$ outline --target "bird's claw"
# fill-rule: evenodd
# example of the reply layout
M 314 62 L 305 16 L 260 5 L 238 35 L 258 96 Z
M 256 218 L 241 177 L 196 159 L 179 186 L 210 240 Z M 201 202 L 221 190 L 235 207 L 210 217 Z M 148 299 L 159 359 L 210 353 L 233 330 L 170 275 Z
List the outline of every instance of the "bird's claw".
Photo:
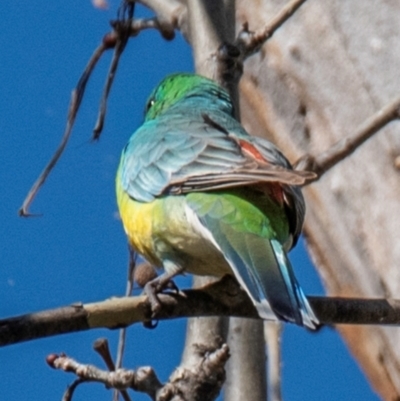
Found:
M 158 325 L 159 321 L 157 320 L 151 320 L 143 322 L 143 326 L 148 329 L 155 329 Z
M 179 289 L 173 281 L 169 279 L 167 280 L 162 280 L 162 276 L 161 276 L 147 283 L 144 287 L 144 292 L 147 296 L 150 304 L 152 313 L 152 317 L 156 317 L 162 308 L 162 304 L 157 294 L 164 292 L 162 291 L 166 289 L 179 293 Z

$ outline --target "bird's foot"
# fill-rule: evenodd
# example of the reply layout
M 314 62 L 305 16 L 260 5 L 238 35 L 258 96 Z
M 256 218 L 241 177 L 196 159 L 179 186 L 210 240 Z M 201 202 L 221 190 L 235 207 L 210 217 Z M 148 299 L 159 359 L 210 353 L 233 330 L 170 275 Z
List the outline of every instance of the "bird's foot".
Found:
M 151 320 L 147 321 L 144 321 L 143 323 L 143 327 L 149 329 L 155 329 L 158 325 L 158 320 Z
M 179 289 L 173 281 L 168 277 L 159 276 L 155 279 L 148 282 L 144 287 L 144 292 L 148 297 L 151 308 L 152 313 L 152 317 L 156 317 L 162 307 L 162 304 L 158 296 L 158 294 L 163 292 L 165 290 L 171 290 L 177 293 L 179 292 Z

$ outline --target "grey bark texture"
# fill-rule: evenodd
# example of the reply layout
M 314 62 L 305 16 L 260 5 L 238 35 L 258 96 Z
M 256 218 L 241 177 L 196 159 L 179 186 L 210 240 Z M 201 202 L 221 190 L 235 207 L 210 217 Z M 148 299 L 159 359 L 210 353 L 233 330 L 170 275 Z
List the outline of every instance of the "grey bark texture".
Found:
M 244 394 L 254 401 L 262 401 L 266 399 L 266 378 L 265 348 L 263 338 L 263 325 L 260 321 L 248 319 L 234 319 L 229 322 L 227 318 L 195 318 L 188 321 L 186 342 L 182 362 L 184 366 L 190 361 L 192 345 L 197 343 L 208 344 L 215 342 L 215 338 L 221 336 L 226 342 L 229 325 L 229 347 L 234 350 L 231 354 L 230 361 L 227 366 L 227 383 L 225 387 L 225 399 L 230 401 L 241 400 Z M 229 0 L 217 2 L 213 0 L 187 0 L 189 28 L 188 39 L 192 47 L 196 72 L 213 79 L 218 79 L 218 64 L 216 58 L 218 49 L 224 42 L 231 43 L 235 40 L 235 1 Z M 248 370 L 249 365 L 257 367 L 258 375 L 253 374 L 254 370 Z M 200 278 L 195 278 L 195 285 L 207 282 Z M 237 98 L 237 88 L 232 88 L 233 99 Z M 242 325 L 242 330 L 238 329 Z
M 295 15 L 279 29 L 258 54 L 248 59 L 244 67 L 244 75 L 240 83 L 242 122 L 251 134 L 268 137 L 279 146 L 293 163 L 305 153 L 317 154 L 325 150 L 338 140 L 352 133 L 370 116 L 400 94 L 400 26 L 399 22 L 400 6 L 399 2 L 374 0 L 369 2 L 341 1 L 320 2 L 312 1 L 305 3 Z M 307 204 L 305 231 L 309 251 L 330 295 L 360 297 L 397 297 L 400 290 L 400 173 L 399 169 L 400 147 L 399 123 L 395 122 L 379 132 L 352 155 L 304 190 Z M 400 331 L 395 328 L 373 326 L 338 326 L 339 330 L 375 389 L 386 400 L 400 400 Z M 248 22 L 250 30 L 259 30 L 287 2 L 278 0 L 271 1 L 237 0 L 238 24 Z

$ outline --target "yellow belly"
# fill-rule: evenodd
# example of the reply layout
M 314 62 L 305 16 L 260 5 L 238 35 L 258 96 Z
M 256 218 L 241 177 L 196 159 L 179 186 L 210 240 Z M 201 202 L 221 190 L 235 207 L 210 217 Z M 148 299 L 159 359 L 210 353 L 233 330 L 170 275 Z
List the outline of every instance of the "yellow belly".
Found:
M 161 266 L 161 261 L 157 259 L 153 248 L 152 237 L 152 217 L 155 213 L 157 206 L 156 202 L 146 203 L 136 202 L 129 197 L 121 188 L 117 179 L 117 199 L 120 215 L 126 234 L 131 245 L 136 251 L 142 255 L 151 263 L 156 266 Z
M 193 226 L 187 217 L 184 206 L 184 197 L 177 196 L 157 199 L 147 203 L 138 202 L 132 199 L 125 193 L 117 181 L 117 199 L 121 218 L 130 243 L 134 249 L 156 267 L 162 267 L 165 259 L 171 260 L 189 272 L 198 275 L 207 275 L 222 276 L 231 272 L 230 267 L 221 253 L 206 237 Z

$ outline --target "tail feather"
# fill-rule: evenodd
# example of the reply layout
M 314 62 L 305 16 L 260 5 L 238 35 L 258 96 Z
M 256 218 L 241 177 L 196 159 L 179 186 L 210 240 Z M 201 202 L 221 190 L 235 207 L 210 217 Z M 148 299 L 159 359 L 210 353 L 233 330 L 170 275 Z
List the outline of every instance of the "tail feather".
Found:
M 292 267 L 281 244 L 276 240 L 271 240 L 252 233 L 238 231 L 230 225 L 206 215 L 200 218 L 202 224 L 223 254 L 230 265 L 239 283 L 246 291 L 255 305 L 261 317 L 268 320 L 280 319 L 313 329 L 317 326 L 319 322 L 315 315 L 295 277 Z
M 292 304 L 292 309 L 296 311 L 295 316 L 295 323 L 300 324 L 313 329 L 319 324 L 319 320 L 315 315 L 307 299 L 294 274 L 294 272 L 290 262 L 281 244 L 276 240 L 270 240 L 277 262 L 277 267 L 282 274 L 282 277 L 289 294 L 291 294 Z

